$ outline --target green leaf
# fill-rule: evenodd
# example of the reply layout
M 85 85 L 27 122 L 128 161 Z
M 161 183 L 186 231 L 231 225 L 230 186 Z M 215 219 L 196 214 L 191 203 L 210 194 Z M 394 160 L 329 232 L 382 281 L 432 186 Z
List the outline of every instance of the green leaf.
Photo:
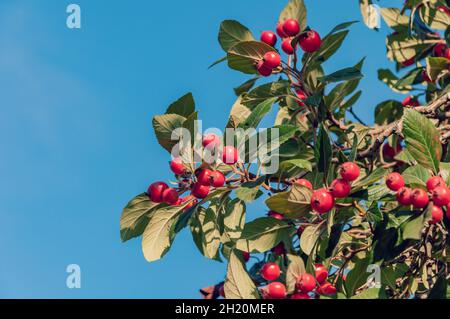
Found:
M 166 111 L 166 114 L 176 114 L 187 118 L 188 117 L 195 111 L 195 104 L 192 93 L 189 92 L 176 101 L 170 105 Z
M 345 285 L 348 296 L 353 296 L 358 288 L 365 284 L 370 274 L 367 270 L 369 265 L 371 264 L 373 259 L 371 254 L 367 254 L 366 258 L 354 260 L 354 268 L 349 272 L 345 281 Z
M 295 291 L 297 280 L 300 276 L 306 272 L 305 265 L 301 257 L 291 254 L 287 254 L 287 258 L 289 261 L 288 267 L 286 273 L 286 285 L 287 291 L 288 293 L 292 293 Z
M 177 220 L 177 216 L 182 212 L 185 205 L 181 206 L 173 206 L 165 207 L 154 212 L 147 226 L 144 231 L 142 238 L 142 248 L 144 256 L 148 262 L 156 261 L 166 254 L 170 248 L 174 238 L 173 234 L 171 233 L 172 227 Z
M 382 102 L 376 106 L 375 111 L 375 120 L 376 124 L 381 125 L 385 125 L 393 122 L 400 119 L 403 115 L 403 111 L 404 107 L 400 102 L 393 100 L 388 100 Z
M 310 255 L 319 238 L 320 234 L 321 234 L 320 225 L 313 225 L 305 228 L 301 235 L 300 240 L 300 247 L 303 252 L 307 255 Z
M 379 69 L 378 72 L 378 79 L 383 82 L 390 88 L 395 92 L 402 93 L 407 93 L 412 90 L 412 86 L 410 85 L 401 86 L 397 85 L 398 79 L 398 77 L 392 73 L 393 72 L 388 69 Z
M 249 91 L 255 84 L 259 77 L 255 77 L 249 80 L 248 80 L 239 86 L 235 88 L 234 89 L 235 94 L 238 96 Z
M 399 30 L 398 28 L 405 30 L 408 29 L 409 21 L 409 17 L 405 15 L 402 15 L 400 10 L 397 8 L 382 8 L 381 10 L 381 14 L 384 20 L 388 26 L 397 30 Z
M 271 98 L 262 102 L 254 108 L 244 122 L 240 123 L 238 127 L 241 128 L 245 129 L 252 128 L 257 128 L 259 124 L 264 117 L 266 115 L 269 113 L 272 107 L 276 100 L 276 98 Z
M 427 73 L 432 81 L 436 81 L 442 72 L 448 72 L 450 65 L 450 60 L 447 59 L 442 57 L 428 57 L 426 58 L 427 68 Z
M 293 159 L 291 160 L 287 160 L 280 163 L 280 167 L 281 171 L 288 171 L 294 168 L 297 168 L 308 171 L 312 171 L 312 165 L 309 161 L 302 159 Z
M 348 67 L 350 68 L 345 68 L 328 75 L 325 76 L 319 79 L 321 82 L 325 83 L 329 83 L 345 81 L 353 80 L 357 79 L 361 79 L 363 76 L 360 70 L 360 69 L 353 67 Z
M 420 187 L 424 188 L 426 185 L 427 180 L 430 178 L 430 174 L 428 170 L 421 165 L 415 165 L 407 168 L 402 174 L 404 178 L 405 182 L 405 184 L 413 188 Z
M 409 153 L 415 158 L 417 162 L 423 166 L 432 170 L 436 175 L 439 171 L 439 164 L 442 154 L 442 147 L 440 141 L 440 135 L 433 123 L 423 115 L 414 110 L 406 109 L 403 124 L 403 132 Z
M 246 106 L 242 103 L 242 96 L 239 96 L 238 98 L 232 107 L 231 112 L 230 110 L 229 120 L 226 127 L 229 128 L 237 128 L 239 124 L 243 122 L 251 113 L 251 109 Z
M 369 288 L 354 296 L 349 299 L 386 299 L 386 295 L 384 291 L 380 288 Z
M 246 182 L 242 184 L 241 185 L 236 191 L 236 196 L 241 200 L 247 203 L 249 203 L 255 200 L 259 192 L 260 188 L 262 184 L 265 180 L 265 176 L 263 176 L 256 180 L 257 181 Z
M 252 109 L 268 99 L 273 98 L 279 98 L 288 94 L 290 89 L 289 88 L 289 82 L 283 80 L 279 80 L 279 81 L 267 83 L 259 86 L 255 88 L 248 93 L 243 95 L 242 103 L 249 108 Z
M 310 200 L 312 192 L 308 188 L 295 184 L 289 192 L 284 192 L 275 194 L 268 198 L 265 202 L 268 207 L 272 210 L 284 214 L 288 218 L 299 218 L 307 214 L 311 209 L 310 204 Z
M 375 183 L 383 179 L 390 171 L 389 169 L 386 169 L 382 167 L 377 167 L 372 173 L 365 177 L 354 182 L 352 186 L 352 192 L 353 192 L 361 188 L 366 187 Z
M 210 69 L 215 66 L 223 62 L 227 61 L 227 56 L 224 57 L 219 59 L 212 63 L 208 68 L 209 69 Z
M 158 207 L 159 203 L 152 202 L 147 194 L 144 193 L 137 196 L 130 201 L 123 210 L 120 221 L 120 232 L 121 240 L 124 242 L 130 239 L 140 236 L 144 231 L 149 221 L 151 213 L 154 209 Z
M 248 74 L 255 74 L 257 73 L 255 65 L 256 65 L 257 61 L 262 60 L 265 53 L 273 51 L 272 47 L 264 43 L 255 41 L 244 41 L 236 44 L 228 50 L 227 58 L 229 67 L 232 69 Z
M 406 33 L 402 33 L 398 34 L 392 34 L 387 37 L 387 50 L 388 48 L 387 56 L 390 60 L 394 60 L 400 63 L 410 59 L 414 58 L 424 51 L 429 48 L 436 43 L 436 40 L 424 40 L 406 35 Z
M 413 69 L 407 73 L 396 82 L 395 88 L 398 89 L 402 87 L 409 86 L 423 82 L 422 81 L 422 73 L 423 69 L 421 68 L 416 68 L 414 69 Z
M 370 0 L 359 0 L 360 9 L 363 19 L 363 21 L 367 27 L 372 27 L 371 19 L 372 17 L 371 15 L 372 11 L 370 10 L 372 3 L 372 1 Z
M 332 160 L 332 147 L 330 138 L 326 130 L 322 124 L 320 127 L 317 143 L 314 150 L 317 163 L 317 167 L 318 171 L 322 173 L 327 172 Z
M 278 21 L 281 23 L 288 19 L 294 19 L 298 21 L 300 26 L 300 31 L 302 31 L 306 28 L 307 22 L 307 12 L 306 7 L 303 0 L 289 0 L 289 1 L 286 7 L 285 7 L 281 13 Z
M 255 40 L 250 30 L 237 21 L 233 20 L 226 20 L 221 23 L 219 33 L 218 39 L 222 49 L 226 52 L 235 45 L 240 42 L 246 41 L 250 41 Z
M 224 287 L 224 292 L 227 299 L 260 299 L 259 293 L 253 281 L 248 274 L 246 270 L 243 262 L 241 258 L 237 256 L 236 252 L 234 250 L 230 256 L 227 271 L 227 276 L 225 280 Z
M 236 248 L 240 250 L 252 253 L 259 252 L 265 252 L 277 245 L 281 240 L 287 236 L 292 227 L 284 221 L 279 220 L 271 217 L 262 217 L 246 224 L 239 240 L 237 241 Z
M 163 115 L 155 116 L 153 119 L 153 127 L 159 144 L 168 151 L 171 152 L 173 146 L 179 142 L 176 140 L 172 140 L 172 134 L 175 129 L 182 127 L 184 122 L 186 119 L 185 117 L 175 114 L 165 114 Z
M 450 24 L 450 17 L 447 13 L 437 9 L 438 6 L 435 4 L 424 2 L 420 7 L 419 11 L 420 17 L 425 23 L 433 29 L 446 30 Z
M 228 203 L 225 210 L 224 221 L 224 230 L 228 237 L 233 240 L 235 239 L 239 239 L 245 224 L 246 212 L 246 207 L 244 202 L 238 199 L 234 199 Z
M 348 21 L 350 22 L 345 22 L 337 25 L 326 35 L 328 36 L 342 30 L 346 29 L 352 25 L 356 23 L 358 23 L 358 21 Z
M 304 60 L 310 59 L 310 61 L 316 61 L 320 63 L 324 62 L 330 58 L 341 46 L 349 32 L 350 31 L 347 30 L 332 34 L 331 34 L 323 39 L 321 46 L 319 50 L 313 53 L 309 54 L 305 54 Z M 314 65 L 314 63 L 311 64 Z
M 211 259 L 220 260 L 219 255 L 219 248 L 221 241 L 221 235 L 218 223 L 219 215 L 223 213 L 219 208 L 219 204 L 212 204 L 206 209 L 203 221 L 201 227 L 202 227 L 203 241 L 203 250 L 204 256 Z
M 416 240 L 420 240 L 422 235 L 421 234 L 426 222 L 430 219 L 431 214 L 431 210 L 432 204 L 430 204 L 424 213 L 421 214 L 417 216 L 413 216 L 406 222 L 405 222 L 403 226 L 402 224 L 403 232 L 402 238 L 405 240 L 409 239 Z

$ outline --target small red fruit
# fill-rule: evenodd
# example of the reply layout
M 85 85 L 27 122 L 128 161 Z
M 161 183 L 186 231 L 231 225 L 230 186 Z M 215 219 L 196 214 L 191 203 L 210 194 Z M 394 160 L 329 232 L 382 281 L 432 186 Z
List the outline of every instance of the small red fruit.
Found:
M 294 54 L 295 51 L 291 43 L 292 39 L 291 38 L 287 38 L 283 40 L 281 46 L 282 50 L 287 54 L 290 55 Z
M 420 105 L 416 98 L 413 96 L 409 96 L 405 98 L 402 103 L 404 107 L 405 106 L 408 106 L 415 107 Z
M 311 198 L 311 206 L 313 210 L 321 214 L 325 213 L 329 211 L 333 208 L 334 204 L 334 199 L 330 192 L 325 189 L 322 188 L 313 192 L 313 194 Z
M 311 298 L 308 294 L 299 292 L 300 293 L 295 293 L 289 298 L 292 299 L 311 299 Z
M 408 206 L 412 204 L 412 200 L 411 195 L 412 197 L 412 193 L 411 189 L 404 187 L 397 192 L 396 197 L 397 201 L 402 205 L 404 206 Z
M 306 293 L 310 292 L 315 289 L 316 285 L 316 281 L 313 275 L 307 273 L 303 273 L 298 279 L 296 285 L 298 290 L 304 293 Z
M 219 171 L 214 171 L 210 174 L 210 178 L 211 186 L 215 187 L 217 187 L 215 188 L 224 186 L 225 182 L 225 177 L 223 173 Z
M 195 183 L 193 186 L 191 193 L 191 194 L 197 198 L 201 199 L 205 198 L 209 194 L 210 188 L 209 186 L 205 186 L 199 183 Z
M 341 165 L 340 171 L 341 177 L 345 180 L 350 181 L 350 182 L 355 180 L 359 177 L 360 173 L 360 170 L 357 164 L 353 162 L 346 162 Z
M 178 192 L 174 189 L 172 188 L 168 188 L 164 190 L 162 194 L 162 200 L 169 205 L 175 205 L 177 202 L 179 198 Z
M 445 186 L 437 186 L 439 187 L 434 188 L 432 192 L 432 199 L 434 204 L 438 206 L 445 206 L 449 204 L 450 202 L 450 190 Z
M 415 63 L 415 57 L 413 57 L 409 59 L 402 62 L 401 61 L 402 66 L 406 67 L 410 66 Z
M 263 59 L 265 67 L 268 68 L 272 69 L 276 68 L 280 65 L 281 61 L 281 57 L 280 56 L 277 52 L 273 51 L 271 51 L 266 53 L 265 52 Z
M 401 144 L 397 142 L 397 146 L 395 150 L 389 143 L 385 143 L 384 145 L 383 143 L 383 150 L 382 148 L 383 153 L 383 157 L 388 160 L 392 160 L 397 154 L 401 152 L 402 148 Z
M 281 242 L 274 247 L 271 250 L 272 253 L 278 256 L 282 255 L 286 253 L 286 248 L 285 250 L 284 244 L 285 243 Z
M 276 299 L 282 299 L 286 297 L 286 289 L 285 285 L 279 282 L 271 282 L 267 287 L 267 293 L 269 298 Z
M 261 275 L 265 280 L 270 281 L 276 280 L 280 275 L 281 271 L 279 266 L 276 263 L 270 262 L 271 263 L 267 263 L 262 267 L 261 271 Z
M 310 30 L 301 35 L 299 39 L 299 44 L 302 49 L 306 52 L 311 53 L 316 51 L 319 50 L 322 42 L 320 36 L 316 31 L 312 30 Z
M 316 264 L 315 267 L 315 273 L 316 279 L 319 284 L 321 284 L 325 282 L 328 276 L 328 271 L 323 264 Z
M 298 101 L 297 99 L 297 104 L 301 105 L 299 106 L 303 106 L 305 105 L 303 102 L 301 102 L 307 99 L 307 96 L 303 90 L 299 89 L 296 90 L 296 94 L 298 98 L 298 99 L 303 100 L 301 101 Z
M 282 23 L 278 23 L 276 27 L 276 31 L 279 37 L 282 38 L 286 38 L 287 36 L 283 29 L 283 25 Z
M 343 198 L 347 197 L 350 193 L 351 191 L 351 187 L 350 183 L 346 180 L 342 179 L 335 179 L 332 183 L 330 187 L 331 195 L 336 198 Z
M 212 171 L 208 169 L 205 169 L 201 170 L 197 177 L 198 183 L 205 186 L 209 186 L 211 185 L 211 181 L 210 177 L 212 173 Z
M 224 289 L 224 285 L 221 285 L 219 289 L 219 294 L 222 298 L 226 298 L 225 295 Z
M 416 208 L 423 208 L 427 206 L 429 202 L 429 198 L 427 192 L 422 189 L 414 189 L 412 192 L 411 197 L 411 201 L 412 205 Z
M 225 146 L 223 149 L 222 160 L 225 164 L 232 165 L 234 165 L 238 160 L 238 152 L 236 148 L 232 146 Z
M 430 178 L 429 178 L 426 183 L 427 189 L 430 191 L 434 190 L 437 187 L 441 186 L 445 187 L 446 186 L 445 182 L 442 177 L 438 176 L 434 176 Z
M 182 160 L 179 158 L 174 158 L 170 163 L 170 168 L 174 174 L 180 175 L 184 173 L 185 171 L 185 169 Z
M 184 211 L 187 211 L 198 203 L 198 201 L 193 195 L 189 195 L 181 199 L 181 203 L 179 204 L 183 204 L 189 201 L 189 203 L 185 206 Z
M 445 51 L 447 48 L 445 44 L 446 43 L 437 43 L 433 48 L 433 55 L 436 57 L 441 57 L 443 56 Z
M 330 283 L 328 282 L 324 282 L 318 289 L 318 293 L 322 295 L 333 295 L 337 293 L 337 288 Z
M 273 211 L 269 211 L 268 214 L 269 217 L 272 217 L 279 220 L 281 220 L 285 217 L 283 215 L 277 212 Z
M 248 262 L 250 258 L 250 253 L 248 252 L 242 251 L 242 255 L 245 262 Z
M 428 73 L 425 69 L 422 71 L 422 75 L 423 81 L 424 81 L 428 83 L 432 83 L 433 82 L 431 78 L 429 77 Z
M 443 210 L 439 207 L 435 205 L 433 205 L 431 209 L 431 220 L 428 222 L 431 224 L 435 224 L 440 222 L 441 221 L 442 221 L 444 214 L 443 215 Z
M 300 31 L 300 26 L 298 21 L 294 19 L 288 19 L 284 22 L 283 26 L 283 30 L 286 35 L 291 36 L 296 36 Z
M 295 179 L 295 184 L 303 186 L 308 188 L 312 190 L 313 190 L 313 186 L 310 181 L 309 181 L 305 179 L 297 179 L 296 181 Z
M 394 172 L 387 175 L 386 180 L 386 184 L 389 189 L 393 191 L 397 191 L 404 187 L 405 186 L 405 182 L 403 176 L 400 174 L 396 172 Z
M 275 33 L 271 31 L 265 31 L 261 33 L 261 41 L 273 47 L 275 46 L 277 41 L 277 37 Z
M 443 57 L 447 59 L 448 60 L 450 60 L 450 48 L 448 48 L 444 51 L 443 56 Z
M 215 149 L 216 148 L 220 146 L 221 142 L 220 138 L 217 135 L 213 134 L 206 134 L 203 138 L 202 143 L 203 147 L 209 150 Z
M 445 6 L 441 5 L 437 7 L 438 11 L 442 12 L 448 15 L 449 17 L 450 15 L 450 9 Z
M 155 182 L 148 187 L 147 193 L 152 201 L 157 203 L 161 203 L 163 200 L 163 193 L 168 187 L 168 185 L 166 183 L 162 182 Z
M 271 75 L 272 73 L 272 69 L 265 66 L 264 61 L 259 61 L 256 68 L 257 72 L 262 76 L 266 77 Z

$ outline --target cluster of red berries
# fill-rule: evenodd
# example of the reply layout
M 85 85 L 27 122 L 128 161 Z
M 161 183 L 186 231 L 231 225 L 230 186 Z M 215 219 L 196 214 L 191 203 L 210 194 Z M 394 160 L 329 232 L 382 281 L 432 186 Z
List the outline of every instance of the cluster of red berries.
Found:
M 297 278 L 296 287 L 296 291 L 289 297 L 292 299 L 311 299 L 310 293 L 315 292 L 321 295 L 332 295 L 336 294 L 337 290 L 331 283 L 327 282 L 328 274 L 328 270 L 321 264 L 315 264 L 315 275 L 304 273 Z M 262 267 L 260 271 L 261 276 L 267 281 L 271 281 L 263 292 L 265 297 L 269 299 L 281 299 L 286 298 L 287 294 L 286 286 L 277 280 L 281 274 L 280 267 L 275 263 L 269 262 Z
M 428 207 L 430 200 L 432 203 L 430 224 L 439 223 L 443 218 L 444 214 L 441 207 L 446 207 L 447 217 L 450 218 L 450 190 L 445 183 L 441 176 L 434 176 L 428 179 L 426 183 L 427 191 L 421 188 L 411 189 L 405 186 L 405 181 L 402 175 L 396 172 L 389 174 L 386 178 L 386 184 L 389 189 L 396 192 L 396 198 L 398 203 L 404 206 L 412 205 L 415 208 L 420 209 Z
M 282 23 L 278 23 L 276 30 L 278 36 L 282 39 L 281 48 L 286 54 L 290 55 L 294 54 L 295 49 L 292 45 L 292 41 L 300 32 L 300 26 L 298 21 L 294 19 L 287 19 Z M 272 51 L 266 53 L 261 61 L 257 63 L 256 68 L 259 74 L 263 76 L 267 76 L 271 75 L 274 69 L 280 66 L 281 62 L 280 56 L 276 51 Z M 304 52 L 311 53 L 319 50 L 322 42 L 319 34 L 312 29 L 301 34 L 298 39 L 298 43 Z M 260 37 L 261 41 L 275 48 L 277 41 L 277 35 L 271 31 L 263 31 Z
M 188 179 L 184 181 L 190 182 L 191 195 L 181 198 L 177 189 L 169 187 L 166 183 L 159 181 L 154 183 L 149 186 L 147 193 L 152 201 L 158 203 L 165 203 L 172 206 L 181 205 L 189 202 L 184 209 L 187 210 L 198 203 L 197 199 L 203 199 L 207 197 L 210 192 L 211 187 L 215 188 L 224 187 L 226 180 L 225 176 L 221 171 L 215 170 L 211 170 L 207 168 L 200 168 L 195 171 L 195 181 Z M 222 150 L 222 162 L 228 165 L 233 165 L 237 163 L 238 159 L 238 150 L 232 146 L 225 146 Z M 221 140 L 216 134 L 209 134 L 204 136 L 202 143 L 205 149 L 211 150 L 216 149 L 221 145 Z M 181 176 L 186 174 L 186 169 L 181 158 L 175 158 L 170 161 L 170 168 L 175 175 Z

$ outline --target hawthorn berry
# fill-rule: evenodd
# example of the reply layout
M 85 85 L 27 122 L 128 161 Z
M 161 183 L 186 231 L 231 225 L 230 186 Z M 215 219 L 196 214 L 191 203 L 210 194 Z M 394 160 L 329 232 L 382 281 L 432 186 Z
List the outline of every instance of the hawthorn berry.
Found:
M 408 96 L 403 100 L 402 105 L 404 106 L 408 106 L 415 107 L 420 105 L 416 98 L 413 96 Z
M 276 27 L 276 32 L 280 38 L 286 38 L 287 36 L 283 29 L 283 25 L 282 23 L 278 23 Z
M 272 69 L 267 67 L 264 63 L 262 60 L 258 62 L 256 69 L 258 73 L 262 76 L 266 77 L 271 75 L 272 73 Z
M 291 43 L 292 39 L 288 38 L 287 38 L 282 41 L 281 48 L 286 54 L 290 55 L 294 54 L 295 50 Z
M 342 179 L 346 180 L 350 182 L 355 180 L 359 177 L 360 173 L 360 170 L 357 164 L 353 162 L 346 162 L 341 165 L 340 172 Z
M 331 184 L 330 189 L 331 195 L 335 198 L 343 198 L 347 197 L 350 193 L 351 191 L 351 187 L 350 183 L 346 180 L 342 179 L 335 179 Z
M 209 169 L 203 169 L 198 173 L 197 180 L 199 184 L 206 186 L 210 186 L 211 184 L 211 178 L 212 171 Z
M 277 41 L 277 37 L 275 33 L 271 31 L 265 31 L 261 33 L 261 37 L 260 40 L 265 43 L 273 47 L 275 46 Z
M 162 201 L 168 204 L 169 205 L 175 205 L 177 202 L 179 198 L 178 192 L 174 189 L 172 188 L 168 188 L 164 190 L 162 194 Z
M 302 34 L 299 38 L 299 44 L 300 46 L 305 52 L 310 53 L 314 52 L 320 49 L 321 44 L 322 42 L 320 36 L 316 31 L 312 30 L 311 30 Z
M 278 256 L 282 255 L 286 253 L 286 248 L 285 250 L 284 244 L 285 243 L 281 242 L 274 247 L 271 250 L 272 253 Z
M 189 195 L 181 199 L 181 203 L 179 204 L 183 204 L 189 201 L 189 203 L 185 206 L 184 211 L 187 211 L 198 203 L 198 201 L 193 195 Z
M 386 184 L 389 189 L 393 191 L 397 191 L 404 187 L 405 186 L 405 182 L 403 176 L 400 174 L 396 172 L 394 172 L 387 175 L 386 180 Z
M 315 289 L 316 285 L 316 281 L 313 275 L 312 275 L 308 273 L 302 273 L 297 280 L 296 286 L 298 290 L 304 293 L 306 293 L 310 292 Z
M 431 224 L 435 224 L 440 222 L 441 221 L 442 221 L 444 214 L 443 215 L 443 210 L 439 207 L 435 205 L 433 205 L 431 209 L 431 220 L 428 222 Z
M 281 271 L 279 266 L 275 263 L 271 262 L 269 263 L 267 263 L 262 267 L 260 272 L 262 277 L 266 280 L 268 281 L 272 281 L 277 279 L 280 275 Z
M 446 186 L 445 182 L 442 177 L 438 176 L 433 176 L 427 180 L 426 185 L 427 189 L 430 191 L 434 190 L 436 187 L 443 186 L 445 187 Z
M 320 264 L 316 264 L 314 268 L 315 268 L 315 276 L 318 283 L 321 284 L 325 282 L 328 276 L 328 271 L 324 265 Z
M 333 295 L 337 293 L 337 291 L 336 287 L 331 284 L 332 283 L 326 282 L 322 284 L 321 284 L 317 290 L 317 291 L 319 294 L 328 296 L 329 295 Z
M 415 62 L 415 57 L 413 57 L 411 58 L 406 60 L 402 62 L 401 61 L 402 66 L 407 67 L 413 65 Z
M 222 298 L 226 298 L 225 296 L 224 285 L 221 285 L 219 289 L 219 294 Z
M 170 163 L 170 168 L 174 174 L 179 175 L 183 174 L 185 171 L 185 169 L 182 160 L 179 158 L 174 158 Z
M 296 92 L 297 98 L 301 100 L 302 100 L 302 101 L 298 101 L 297 99 L 297 104 L 301 105 L 299 106 L 303 106 L 305 105 L 303 101 L 305 100 L 307 99 L 307 96 L 303 90 L 299 89 L 297 89 Z
M 291 295 L 290 299 L 311 299 L 311 297 L 306 293 L 297 292 L 292 295 Z
M 222 157 L 222 161 L 226 164 L 230 165 L 234 165 L 238 160 L 238 152 L 236 148 L 232 146 L 225 146 L 223 149 Z
M 434 204 L 438 206 L 445 206 L 449 204 L 450 202 L 450 190 L 445 186 L 437 186 L 439 187 L 434 188 L 432 192 L 432 199 Z
M 442 12 L 449 16 L 450 16 L 450 9 L 445 6 L 441 5 L 437 7 L 438 11 Z
M 309 181 L 305 179 L 296 179 L 294 183 L 298 185 L 300 185 L 308 188 L 312 190 L 313 190 L 313 186 L 310 181 Z
M 268 68 L 272 69 L 276 68 L 280 65 L 281 61 L 281 57 L 280 56 L 277 52 L 273 51 L 271 51 L 266 53 L 265 52 L 263 59 L 265 67 Z
M 269 298 L 276 299 L 282 299 L 286 297 L 286 289 L 285 285 L 279 282 L 271 282 L 267 287 L 267 294 Z
M 429 198 L 427 192 L 422 189 L 414 189 L 411 194 L 411 201 L 412 205 L 416 208 L 423 208 L 427 206 L 429 202 Z
M 399 143 L 398 142 L 395 150 L 389 143 L 385 143 L 384 145 L 383 143 L 383 150 L 382 148 L 383 156 L 384 158 L 389 160 L 394 159 L 394 158 L 397 154 L 401 152 L 402 148 L 401 144 Z
M 210 182 L 211 186 L 215 187 L 217 187 L 215 188 L 224 186 L 225 182 L 225 177 L 223 173 L 219 171 L 212 171 L 210 175 Z
M 148 187 L 147 193 L 152 201 L 158 203 L 164 202 L 163 201 L 163 192 L 168 188 L 169 188 L 167 184 L 163 182 L 155 182 Z
M 311 199 L 311 206 L 313 210 L 321 214 L 325 213 L 329 211 L 333 208 L 334 204 L 334 199 L 333 197 L 328 190 L 322 188 L 313 192 Z
M 440 57 L 444 56 L 444 53 L 447 48 L 445 44 L 446 43 L 437 43 L 433 48 L 433 55 L 436 57 Z
M 203 138 L 202 143 L 203 147 L 209 150 L 211 150 L 216 148 L 220 146 L 221 142 L 220 137 L 215 134 L 206 134 Z
M 269 211 L 268 214 L 269 217 L 272 217 L 279 220 L 281 220 L 285 217 L 283 215 L 277 212 L 273 211 Z
M 412 194 L 412 190 L 406 187 L 402 187 L 397 193 L 396 196 L 397 201 L 402 205 L 405 206 L 411 205 L 412 203 L 412 197 L 411 199 Z
M 199 199 L 203 199 L 204 198 L 209 194 L 210 188 L 211 187 L 207 186 L 201 184 L 197 182 L 193 186 L 191 192 L 192 195 Z
M 242 255 L 245 262 L 248 262 L 250 258 L 250 253 L 245 251 L 242 251 Z
M 443 56 L 443 57 L 447 59 L 448 60 L 450 60 L 450 48 L 448 48 L 444 51 Z
M 432 83 L 433 82 L 429 75 L 428 76 L 428 72 L 424 69 L 422 72 L 422 76 L 423 80 L 424 81 L 428 83 Z
M 287 19 L 283 24 L 283 29 L 284 33 L 288 36 L 296 36 L 300 31 L 300 27 L 299 22 L 295 19 L 294 19 L 290 18 L 292 19 Z

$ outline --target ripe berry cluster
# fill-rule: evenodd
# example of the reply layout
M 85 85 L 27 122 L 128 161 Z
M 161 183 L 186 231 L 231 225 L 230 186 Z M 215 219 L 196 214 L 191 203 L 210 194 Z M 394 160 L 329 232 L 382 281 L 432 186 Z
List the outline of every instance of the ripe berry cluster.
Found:
M 298 36 L 298 44 L 304 52 L 311 53 L 319 50 L 322 42 L 319 34 L 315 30 L 310 30 L 300 33 L 300 26 L 298 21 L 294 19 L 288 19 L 283 22 L 277 23 L 276 32 L 281 39 L 282 39 L 281 48 L 287 55 L 294 55 L 296 48 L 293 46 L 294 38 Z M 281 57 L 277 51 L 271 51 L 266 53 L 261 61 L 256 64 L 256 68 L 259 74 L 263 76 L 270 76 L 274 69 L 278 68 L 281 64 Z M 260 40 L 272 47 L 275 47 L 278 39 L 276 34 L 271 31 L 265 31 L 261 33 Z
M 195 170 L 194 174 L 189 173 L 181 158 L 175 158 L 170 161 L 169 165 L 172 172 L 178 177 L 182 179 L 182 181 L 177 189 L 169 187 L 166 183 L 159 181 L 154 183 L 149 186 L 147 193 L 152 201 L 156 203 L 165 203 L 172 206 L 184 205 L 188 202 L 184 209 L 185 211 L 196 205 L 199 199 L 203 199 L 207 197 L 210 192 L 211 188 L 217 188 L 224 187 L 226 180 L 225 175 L 220 171 L 201 167 Z M 232 146 L 224 146 L 222 150 L 222 163 L 229 165 L 233 165 L 237 163 L 238 159 L 238 150 Z M 210 150 L 217 150 L 221 144 L 220 138 L 214 134 L 208 134 L 203 137 L 202 143 L 204 148 Z M 188 188 L 192 194 L 183 198 L 179 196 Z
M 434 176 L 428 179 L 426 183 L 426 190 L 421 188 L 411 189 L 405 186 L 405 182 L 404 177 L 400 174 L 396 172 L 389 174 L 386 178 L 386 184 L 389 189 L 396 192 L 396 198 L 398 203 L 404 206 L 412 206 L 417 209 L 427 208 L 431 201 L 431 217 L 430 224 L 435 224 L 441 222 L 444 215 L 442 207 L 446 207 L 447 217 L 450 218 L 450 191 L 442 177 L 438 176 Z

